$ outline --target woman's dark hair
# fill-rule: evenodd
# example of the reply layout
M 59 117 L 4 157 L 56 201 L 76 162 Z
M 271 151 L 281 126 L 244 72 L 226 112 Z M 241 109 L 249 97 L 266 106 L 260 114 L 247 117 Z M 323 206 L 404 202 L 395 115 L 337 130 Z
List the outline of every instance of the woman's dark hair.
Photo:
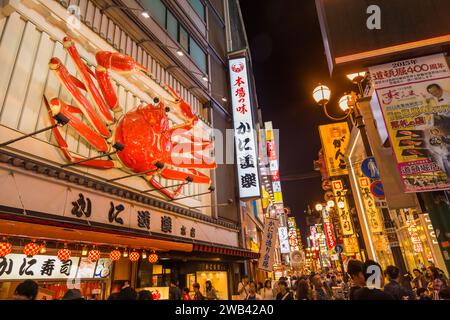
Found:
M 308 283 L 303 279 L 302 279 L 298 281 L 297 286 L 297 300 L 308 300 L 309 298 L 309 290 Z
M 349 261 L 347 267 L 347 273 L 351 276 L 349 277 L 353 277 L 359 274 L 359 273 L 363 273 L 364 268 L 364 264 L 362 261 L 354 259 L 353 259 Z
M 266 288 L 271 288 L 272 287 L 271 284 L 271 280 L 267 279 L 266 281 L 265 279 L 264 286 Z
M 427 268 L 431 271 L 433 279 L 440 279 L 441 277 L 439 270 L 435 267 L 430 266 L 430 267 Z
M 194 288 L 200 289 L 200 284 L 198 283 L 194 283 L 193 285 L 193 289 Z
M 138 300 L 153 300 L 153 298 L 152 293 L 148 290 L 143 290 L 138 293 Z
M 427 290 L 427 288 L 418 288 L 416 292 L 417 295 L 419 296 L 426 292 Z
M 398 267 L 390 265 L 389 267 L 388 265 L 385 271 L 385 274 L 390 278 L 388 279 L 394 280 L 398 278 L 399 274 L 400 271 Z
M 38 292 L 38 285 L 35 281 L 31 280 L 25 280 L 25 281 L 19 284 L 15 290 L 15 295 L 18 295 L 26 297 L 30 300 L 35 300 L 37 296 Z
M 417 271 L 419 274 L 422 274 L 421 270 L 417 269 L 419 268 L 414 268 L 416 269 L 413 269 L 413 272 Z
M 190 290 L 190 289 L 186 287 L 186 288 L 183 289 L 183 291 L 187 294 L 189 294 Z
M 278 284 L 281 285 L 285 285 L 283 286 L 287 287 L 287 282 L 284 280 L 280 280 Z

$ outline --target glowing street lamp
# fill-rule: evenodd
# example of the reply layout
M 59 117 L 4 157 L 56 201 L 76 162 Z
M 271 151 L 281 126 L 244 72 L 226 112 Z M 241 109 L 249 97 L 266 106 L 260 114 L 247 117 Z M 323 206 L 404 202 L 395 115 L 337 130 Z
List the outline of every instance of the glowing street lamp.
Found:
M 319 203 L 315 206 L 316 211 L 321 212 L 323 209 L 323 205 Z
M 325 105 L 329 102 L 331 93 L 330 89 L 327 86 L 320 84 L 313 90 L 313 97 L 317 104 L 318 103 L 320 105 Z

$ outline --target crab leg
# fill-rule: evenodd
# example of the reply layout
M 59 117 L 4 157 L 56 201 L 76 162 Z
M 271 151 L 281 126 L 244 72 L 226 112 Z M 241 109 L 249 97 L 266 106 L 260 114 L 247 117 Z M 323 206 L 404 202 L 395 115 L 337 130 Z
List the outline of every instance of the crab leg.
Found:
M 204 156 L 196 156 L 197 159 L 201 159 L 201 161 L 197 162 L 194 158 L 188 157 L 180 157 L 172 155 L 171 158 L 171 164 L 177 167 L 182 168 L 187 168 L 192 169 L 190 168 L 210 169 L 214 169 L 218 166 L 217 165 L 214 160 L 208 157 Z
M 175 128 L 179 128 L 183 127 L 187 129 L 192 127 L 198 121 L 198 117 L 194 114 L 193 114 L 191 106 L 175 92 L 175 90 L 167 84 L 165 82 L 165 85 L 168 89 L 171 94 L 175 99 L 175 108 L 177 108 L 177 110 L 186 121 L 187 119 L 187 123 L 177 126 L 175 126 Z
M 60 127 L 56 126 L 56 127 L 52 129 L 55 139 L 57 143 L 67 160 L 71 162 L 78 162 L 87 158 L 74 156 L 68 149 L 67 143 L 64 138 Z M 105 169 L 120 167 L 118 162 L 110 160 L 88 160 L 79 164 L 84 166 Z M 49 114 L 51 123 L 54 125 L 56 124 L 56 120 L 51 116 L 55 113 L 56 109 L 54 106 L 50 106 L 46 98 L 44 97 L 45 104 Z M 68 122 L 79 120 L 68 112 L 64 114 L 71 120 Z M 52 103 L 53 104 L 55 99 L 53 98 Z M 62 111 L 64 107 L 60 109 Z
M 67 117 L 70 120 L 68 124 L 76 130 L 78 134 L 99 151 L 106 152 L 110 149 L 104 138 L 97 134 L 78 118 L 73 114 L 79 113 L 79 109 L 75 107 L 68 105 L 59 99 L 55 98 L 50 101 L 50 108 L 53 115 L 60 113 Z
M 98 116 L 95 110 L 92 106 L 88 100 L 82 93 L 79 88 L 80 84 L 79 82 L 74 81 L 74 77 L 70 75 L 68 71 L 59 59 L 53 56 L 50 61 L 49 66 L 54 72 L 61 83 L 71 95 L 77 104 L 78 107 L 88 120 L 93 126 L 101 135 L 105 137 L 109 137 L 110 133 L 108 129 Z
M 153 176 L 151 177 L 147 177 L 147 179 L 152 186 L 160 192 L 161 192 L 169 198 L 172 199 L 179 195 L 182 189 L 183 185 L 178 186 L 176 190 L 173 192 L 169 190 L 162 185 L 156 180 L 155 180 Z
M 180 171 L 167 168 L 164 168 L 160 173 L 164 178 L 168 179 L 185 181 L 187 177 L 191 177 L 193 183 L 198 183 L 209 184 L 210 182 L 210 178 L 204 174 L 194 169 L 190 169 L 190 170 L 192 174 Z
M 71 38 L 66 36 L 63 40 L 64 47 L 72 58 L 86 88 L 93 100 L 95 106 L 99 111 L 103 121 L 109 124 L 113 122 L 114 118 L 105 102 L 100 94 L 91 77 L 91 75 L 86 64 L 81 58 Z
M 95 72 L 96 77 L 103 95 L 110 109 L 114 111 L 118 108 L 118 99 L 116 94 L 116 90 L 112 84 L 108 71 L 111 70 L 122 73 L 127 72 L 136 72 L 141 70 L 147 73 L 150 73 L 145 67 L 139 64 L 131 57 L 117 52 L 99 51 L 96 55 L 97 66 Z

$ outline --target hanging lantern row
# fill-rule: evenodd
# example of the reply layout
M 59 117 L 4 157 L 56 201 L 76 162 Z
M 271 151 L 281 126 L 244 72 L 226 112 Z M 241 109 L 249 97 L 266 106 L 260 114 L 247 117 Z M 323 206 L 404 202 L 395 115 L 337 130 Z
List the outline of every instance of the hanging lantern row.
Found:
M 142 254 L 134 250 L 130 254 L 126 248 L 122 253 L 117 248 L 109 253 L 109 258 L 113 261 L 119 260 L 122 256 L 126 258 L 128 257 L 130 261 L 134 262 L 138 261 L 141 257 L 144 259 L 148 259 L 149 262 L 153 264 L 158 261 L 158 255 L 154 252 L 147 256 L 146 251 L 142 251 Z M 23 249 L 23 253 L 28 257 L 32 257 L 38 253 L 45 254 L 47 249 L 45 241 L 40 245 L 33 241 L 25 245 Z M 94 248 L 88 251 L 87 245 L 82 248 L 82 255 L 85 256 L 87 255 L 88 259 L 92 262 L 98 261 L 101 257 L 101 253 L 99 249 Z M 63 248 L 57 251 L 57 257 L 60 261 L 64 262 L 70 259 L 72 255 L 72 251 L 68 249 L 66 243 Z M 11 253 L 13 245 L 5 239 L 0 243 L 0 257 L 3 257 Z

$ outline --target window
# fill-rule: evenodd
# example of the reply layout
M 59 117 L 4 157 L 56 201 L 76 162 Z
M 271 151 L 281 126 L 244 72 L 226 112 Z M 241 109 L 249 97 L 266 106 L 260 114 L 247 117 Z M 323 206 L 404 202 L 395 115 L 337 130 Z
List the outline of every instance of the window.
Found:
M 188 52 L 189 52 L 189 35 L 187 31 L 180 25 L 179 28 L 179 37 L 178 41 L 183 48 Z
M 190 51 L 189 51 L 191 56 L 196 63 L 199 68 L 205 73 L 207 73 L 207 61 L 205 52 L 200 47 L 195 40 L 191 39 L 190 44 Z
M 206 20 L 206 12 L 205 7 L 201 1 L 202 0 L 190 0 L 191 5 L 200 17 L 204 20 Z
M 165 29 L 172 39 L 179 43 L 182 48 L 190 55 L 200 69 L 205 73 L 207 73 L 207 55 L 201 48 L 199 44 L 192 39 L 186 29 L 181 25 L 177 19 L 166 7 L 161 0 L 142 0 L 143 6 L 149 11 L 151 16 L 159 25 Z M 201 17 L 205 19 L 206 10 L 202 1 L 198 0 L 190 0 L 192 6 Z
M 170 11 L 167 11 L 167 21 L 166 28 L 169 34 L 172 38 L 177 40 L 178 38 L 178 22 L 174 16 L 172 15 Z
M 166 8 L 163 3 L 159 0 L 142 0 L 143 4 L 143 6 L 149 10 L 150 11 L 150 15 L 163 27 L 167 26 L 166 25 Z

